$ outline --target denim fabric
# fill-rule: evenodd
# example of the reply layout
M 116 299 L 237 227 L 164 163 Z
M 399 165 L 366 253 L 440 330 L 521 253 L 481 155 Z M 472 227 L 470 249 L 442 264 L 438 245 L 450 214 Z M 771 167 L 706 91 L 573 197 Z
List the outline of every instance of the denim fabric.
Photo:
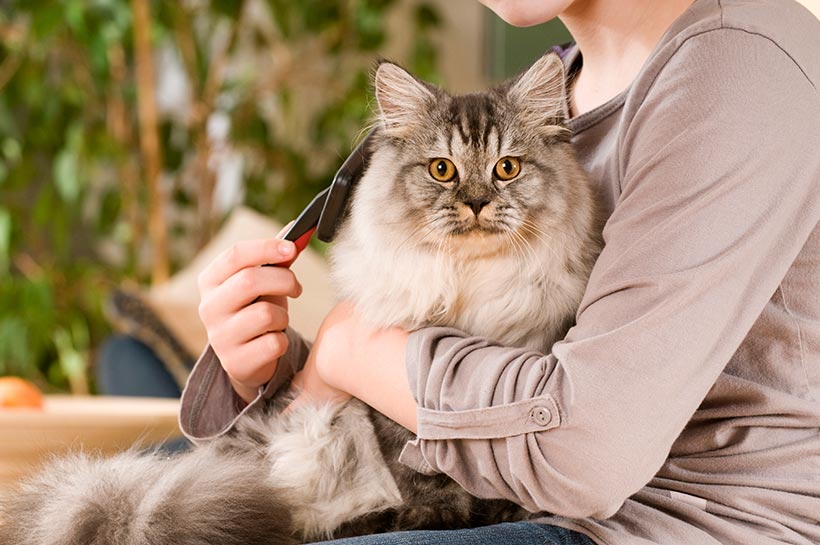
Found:
M 181 391 L 163 363 L 149 347 L 132 337 L 124 335 L 110 337 L 103 345 L 96 363 L 95 371 L 98 390 L 104 395 L 179 398 Z M 153 447 L 169 453 L 174 453 L 186 450 L 191 445 L 186 438 L 177 438 Z
M 527 522 L 505 523 L 478 528 L 457 530 L 423 530 L 371 535 L 321 542 L 327 545 L 596 545 L 593 541 L 585 535 L 559 527 Z
M 149 347 L 132 337 L 120 335 L 109 338 L 103 346 L 96 364 L 96 376 L 98 389 L 105 395 L 162 397 L 179 397 L 181 393 L 178 386 L 162 362 Z

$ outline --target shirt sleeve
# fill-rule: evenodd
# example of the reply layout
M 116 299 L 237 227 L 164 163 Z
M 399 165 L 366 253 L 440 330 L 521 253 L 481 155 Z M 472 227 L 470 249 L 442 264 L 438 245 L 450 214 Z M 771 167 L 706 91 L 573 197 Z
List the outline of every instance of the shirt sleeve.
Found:
M 257 397 L 247 404 L 236 393 L 217 356 L 209 344 L 197 361 L 189 377 L 181 398 L 180 425 L 183 434 L 194 443 L 206 442 L 222 435 L 231 430 L 239 417 L 263 404 L 265 399 L 270 398 L 296 374 L 304 365 L 310 348 L 307 342 L 296 332 L 290 328 L 285 331 L 289 341 L 287 353 L 280 358 L 274 375 L 268 383 L 260 388 Z
M 628 128 L 619 134 L 621 195 L 604 229 L 605 247 L 595 266 L 577 317 L 577 325 L 546 355 L 501 346 L 448 329 L 427 329 L 412 333 L 407 350 L 408 374 L 418 405 L 418 440 L 407 444 L 401 460 L 420 471 L 446 473 L 476 496 L 506 498 L 532 511 L 547 511 L 564 516 L 605 518 L 615 513 L 626 499 L 645 485 L 663 464 L 672 445 L 759 316 L 820 218 L 820 101 L 816 87 L 786 53 L 763 36 L 723 28 L 698 35 L 680 46 L 640 97 L 628 97 L 625 109 L 634 113 Z

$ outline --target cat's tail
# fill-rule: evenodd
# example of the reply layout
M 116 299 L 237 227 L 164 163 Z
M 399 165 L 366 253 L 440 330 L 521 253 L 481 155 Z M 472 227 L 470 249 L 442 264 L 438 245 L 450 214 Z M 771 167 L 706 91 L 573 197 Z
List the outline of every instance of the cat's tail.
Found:
M 147 454 L 128 452 L 106 459 L 79 454 L 56 460 L 25 482 L 0 503 L 0 545 L 201 545 L 292 544 L 297 542 L 292 535 L 288 510 L 277 492 L 264 482 L 258 461 L 247 454 L 226 453 L 215 448 L 199 448 L 170 458 L 159 453 Z

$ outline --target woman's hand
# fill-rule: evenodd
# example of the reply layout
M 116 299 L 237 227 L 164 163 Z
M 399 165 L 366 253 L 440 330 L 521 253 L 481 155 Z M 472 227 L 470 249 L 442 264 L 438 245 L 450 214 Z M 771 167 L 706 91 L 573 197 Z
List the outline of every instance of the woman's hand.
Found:
M 332 400 L 345 400 L 351 397 L 356 397 L 410 430 L 416 431 L 416 403 L 410 391 L 405 365 L 405 355 L 408 333 L 398 328 L 376 329 L 360 316 L 351 303 L 343 301 L 333 308 L 322 323 L 304 368 L 293 378 L 293 383 L 300 391 L 291 407 L 304 403 L 313 403 Z
M 287 297 L 298 297 L 303 289 L 294 275 L 287 267 L 261 267 L 266 264 L 289 264 L 298 253 L 294 243 L 276 238 L 239 242 L 215 258 L 199 276 L 198 283 L 201 297 L 199 315 L 207 330 L 209 342 L 238 395 L 249 402 L 256 397 L 258 388 L 270 380 L 274 373 L 279 359 L 288 349 L 288 340 L 284 331 L 288 326 Z

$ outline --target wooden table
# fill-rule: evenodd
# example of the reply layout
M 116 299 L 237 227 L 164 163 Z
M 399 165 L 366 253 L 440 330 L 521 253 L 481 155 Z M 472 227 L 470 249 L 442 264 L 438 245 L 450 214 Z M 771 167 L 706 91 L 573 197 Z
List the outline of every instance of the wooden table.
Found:
M 19 409 L 0 409 L 0 489 L 5 488 L 50 456 L 63 454 L 73 450 L 111 454 L 127 449 L 136 442 L 146 446 L 181 436 L 177 421 L 179 400 L 152 398 L 94 396 L 46 396 L 43 410 Z

